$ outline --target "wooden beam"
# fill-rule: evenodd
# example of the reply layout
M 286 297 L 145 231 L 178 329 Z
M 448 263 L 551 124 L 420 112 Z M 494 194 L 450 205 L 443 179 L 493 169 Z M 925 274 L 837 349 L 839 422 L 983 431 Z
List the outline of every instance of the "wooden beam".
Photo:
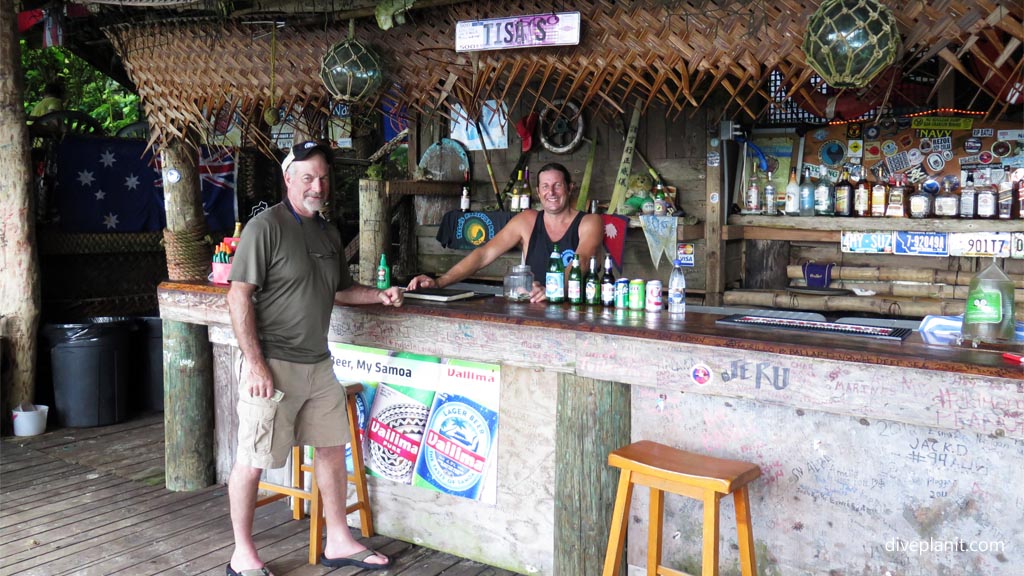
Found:
M 617 470 L 607 465 L 608 453 L 629 444 L 631 437 L 631 406 L 630 387 L 625 384 L 592 379 L 568 374 L 559 374 L 556 425 L 555 459 L 556 471 L 554 502 L 554 573 L 563 576 L 590 576 L 601 573 L 618 478 Z
M 824 242 L 839 242 L 841 238 L 841 231 L 835 231 L 805 230 L 777 229 L 764 227 L 746 226 L 743 229 L 743 237 L 748 240 L 776 240 L 799 241 Z
M 725 256 L 726 248 L 722 230 L 728 208 L 727 204 L 728 200 L 722 190 L 722 171 L 721 164 L 723 151 L 720 147 L 712 146 L 708 131 L 705 131 L 706 153 L 706 205 L 704 237 L 706 242 L 706 264 L 707 270 L 705 288 L 706 292 L 705 304 L 713 306 L 721 305 L 725 284 Z M 717 115 L 713 110 L 705 110 L 705 120 Z M 717 162 L 711 162 L 711 158 L 718 158 Z
M 451 196 L 457 197 L 461 195 L 461 190 L 464 182 L 424 181 L 402 180 L 390 180 L 384 183 L 387 196 L 411 196 L 418 195 Z

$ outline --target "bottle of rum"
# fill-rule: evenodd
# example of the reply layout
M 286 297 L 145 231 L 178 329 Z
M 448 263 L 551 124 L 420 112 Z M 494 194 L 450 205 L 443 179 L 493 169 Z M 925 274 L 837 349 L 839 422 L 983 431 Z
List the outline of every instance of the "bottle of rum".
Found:
M 956 218 L 959 213 L 959 206 L 960 204 L 958 196 L 953 192 L 949 181 L 944 181 L 941 192 L 934 198 L 934 213 L 936 217 L 945 218 Z
M 916 189 L 910 188 L 912 190 L 909 195 L 909 214 L 911 218 L 921 219 L 930 217 L 932 214 L 932 196 L 925 190 L 923 186 L 918 186 Z
M 833 216 L 835 213 L 835 188 L 833 184 L 827 180 L 827 177 L 821 176 L 814 188 L 814 215 L 819 216 Z
M 974 218 L 976 213 L 976 192 L 974 182 L 974 177 L 973 172 L 967 172 L 965 183 L 962 187 L 960 193 L 960 197 L 959 214 L 960 218 Z
M 996 216 L 997 212 L 997 197 L 995 188 L 991 185 L 985 184 L 986 185 L 976 186 L 976 217 L 982 219 L 990 219 Z
M 844 168 L 839 181 L 835 186 L 835 201 L 834 216 L 850 216 L 853 202 L 853 186 L 849 178 L 849 170 Z
M 873 217 L 885 217 L 889 199 L 889 192 L 890 188 L 888 184 L 881 180 L 877 180 L 871 187 L 870 209 L 871 209 L 870 215 Z
M 781 212 L 786 215 L 793 216 L 799 215 L 799 206 L 800 188 L 798 183 L 796 174 L 797 172 L 796 167 L 791 167 L 789 181 L 785 189 L 784 206 Z
M 864 180 L 863 171 L 854 191 L 853 208 L 853 212 L 854 216 L 863 217 L 871 216 L 871 192 L 865 179 Z
M 772 179 L 773 173 L 770 171 L 766 171 L 766 181 L 763 192 L 764 197 L 762 206 L 764 215 L 776 215 L 778 212 L 776 188 Z
M 903 218 L 908 216 L 908 204 L 909 192 L 906 183 L 906 177 L 901 174 L 892 176 L 890 182 L 889 197 L 886 209 L 886 216 Z

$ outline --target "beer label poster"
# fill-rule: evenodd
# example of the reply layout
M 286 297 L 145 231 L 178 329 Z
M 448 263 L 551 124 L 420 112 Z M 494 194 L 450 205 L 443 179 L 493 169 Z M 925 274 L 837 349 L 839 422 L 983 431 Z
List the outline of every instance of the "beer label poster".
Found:
M 335 375 L 342 381 L 361 381 L 365 389 L 357 399 L 361 436 L 367 469 L 372 475 L 453 495 L 494 503 L 496 499 L 494 476 L 496 454 L 492 457 L 497 435 L 500 381 L 500 369 L 498 365 L 398 352 L 339 343 L 330 343 Z

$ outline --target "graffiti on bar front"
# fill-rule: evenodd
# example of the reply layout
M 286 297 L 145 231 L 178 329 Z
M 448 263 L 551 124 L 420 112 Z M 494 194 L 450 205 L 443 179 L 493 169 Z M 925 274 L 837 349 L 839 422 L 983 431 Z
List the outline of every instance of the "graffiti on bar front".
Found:
M 736 380 L 744 381 L 753 380 L 755 389 L 772 387 L 776 390 L 782 390 L 788 387 L 790 370 L 788 367 L 781 367 L 770 362 L 753 362 L 741 360 L 731 362 L 729 369 L 721 373 L 722 380 L 727 383 Z

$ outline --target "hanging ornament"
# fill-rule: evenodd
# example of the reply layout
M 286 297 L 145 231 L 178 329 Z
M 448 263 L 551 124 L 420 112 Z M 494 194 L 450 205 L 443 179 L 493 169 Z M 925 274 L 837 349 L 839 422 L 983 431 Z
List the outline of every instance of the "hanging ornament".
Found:
M 334 98 L 347 103 L 355 102 L 366 99 L 380 87 L 382 80 L 382 74 L 379 56 L 355 39 L 354 28 L 354 21 L 350 21 L 349 37 L 344 41 L 332 46 L 324 56 L 321 63 L 320 76 L 325 86 Z
M 825 0 L 809 19 L 802 46 L 808 63 L 829 86 L 836 88 L 858 88 L 866 86 L 884 69 L 893 63 L 901 42 L 896 20 L 890 9 L 873 0 Z

